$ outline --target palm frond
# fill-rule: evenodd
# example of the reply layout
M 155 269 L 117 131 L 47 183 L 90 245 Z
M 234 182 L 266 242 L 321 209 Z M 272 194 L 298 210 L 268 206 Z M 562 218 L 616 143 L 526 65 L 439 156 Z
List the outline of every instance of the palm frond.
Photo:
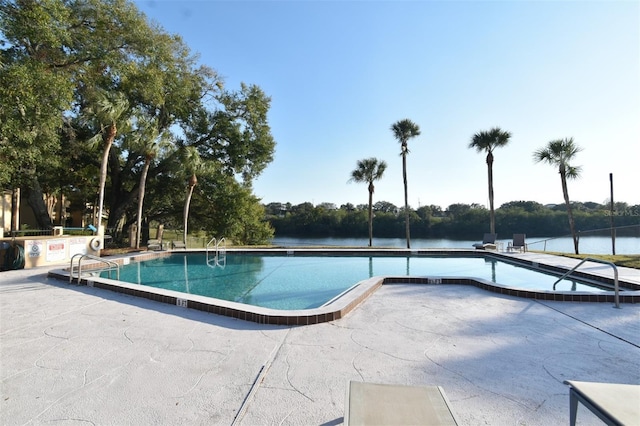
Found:
M 371 183 L 374 181 L 381 179 L 387 167 L 387 163 L 374 157 L 361 160 L 358 160 L 356 169 L 351 172 L 351 177 L 348 182 L 353 182 L 360 183 L 364 182 Z
M 409 139 L 420 135 L 420 129 L 418 125 L 408 119 L 404 119 L 395 123 L 390 127 L 395 137 L 402 145 L 406 145 L 406 143 Z
M 550 141 L 545 147 L 535 151 L 533 155 L 536 162 L 545 162 L 553 166 L 557 166 L 560 171 L 564 170 L 565 177 L 574 179 L 579 177 L 581 172 L 581 167 L 577 166 L 573 166 L 569 163 L 582 149 L 581 147 L 577 146 L 572 138 L 567 138 Z
M 576 179 L 580 177 L 582 171 L 582 167 L 580 166 L 570 166 L 566 168 L 566 177 L 569 179 Z
M 103 133 L 97 133 L 97 134 L 90 138 L 87 142 L 87 143 L 91 149 L 94 149 L 98 147 L 101 147 L 103 143 L 102 134 Z
M 501 147 L 506 145 L 510 142 L 511 133 L 507 131 L 504 131 L 498 127 L 494 127 L 488 131 L 482 131 L 474 134 L 469 145 L 469 148 L 475 148 L 477 152 L 482 152 L 484 151 L 488 153 L 493 151 L 497 147 Z

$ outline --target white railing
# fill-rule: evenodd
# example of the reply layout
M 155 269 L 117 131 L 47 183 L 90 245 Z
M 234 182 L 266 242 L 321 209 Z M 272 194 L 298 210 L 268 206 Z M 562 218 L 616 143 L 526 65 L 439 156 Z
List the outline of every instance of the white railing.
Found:
M 120 280 L 119 279 L 119 264 L 113 261 L 108 260 L 93 255 L 87 254 L 77 254 L 72 257 L 70 261 L 69 274 L 69 282 L 72 283 L 74 276 L 74 271 L 76 272 L 77 283 L 79 284 L 81 280 L 82 272 L 82 264 L 83 260 L 89 259 L 104 265 L 106 266 L 99 268 L 92 268 L 90 269 L 96 272 L 109 272 L 109 278 L 111 278 L 111 271 L 116 271 L 116 279 Z M 77 265 L 74 270 L 74 260 L 78 259 Z

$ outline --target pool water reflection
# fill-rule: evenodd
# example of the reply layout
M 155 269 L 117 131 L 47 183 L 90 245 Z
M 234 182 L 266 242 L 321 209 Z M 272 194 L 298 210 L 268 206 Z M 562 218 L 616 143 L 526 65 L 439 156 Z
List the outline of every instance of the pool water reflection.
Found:
M 322 305 L 361 281 L 374 276 L 422 276 L 473 277 L 513 288 L 552 291 L 556 276 L 518 266 L 489 257 L 427 256 L 423 255 L 401 256 L 359 256 L 295 255 L 231 254 L 208 261 L 204 253 L 174 254 L 169 256 L 129 264 L 121 269 L 119 280 L 138 284 L 269 308 L 285 310 L 314 308 Z M 575 291 L 602 292 L 602 289 L 570 280 L 563 280 L 556 285 L 556 291 Z

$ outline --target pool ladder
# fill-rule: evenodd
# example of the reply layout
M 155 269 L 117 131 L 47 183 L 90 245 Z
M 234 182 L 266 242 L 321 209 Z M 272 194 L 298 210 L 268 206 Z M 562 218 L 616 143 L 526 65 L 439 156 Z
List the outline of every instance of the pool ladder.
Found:
M 553 289 L 555 290 L 556 284 L 568 276 L 573 272 L 578 269 L 581 265 L 588 261 L 609 265 L 613 268 L 614 272 L 614 293 L 615 291 L 614 299 L 616 308 L 620 308 L 619 299 L 619 294 L 618 271 L 616 266 L 614 263 L 604 260 L 587 257 L 580 262 L 575 266 L 559 278 L 553 285 Z
M 224 268 L 226 265 L 226 241 L 223 236 L 219 241 L 214 236 L 209 242 L 206 247 L 206 262 L 209 267 L 219 267 Z M 214 251 L 213 258 L 211 258 L 210 251 Z
M 69 282 L 72 283 L 74 276 L 74 272 L 76 272 L 77 283 L 80 284 L 82 273 L 82 262 L 87 259 L 96 261 L 100 264 L 104 265 L 104 267 L 96 268 L 91 268 L 91 271 L 96 272 L 109 272 L 109 277 L 111 280 L 111 271 L 116 271 L 116 279 L 119 279 L 119 264 L 113 261 L 107 260 L 93 255 L 80 253 L 75 255 L 70 259 L 69 276 Z M 74 267 L 74 260 L 78 259 L 77 266 Z

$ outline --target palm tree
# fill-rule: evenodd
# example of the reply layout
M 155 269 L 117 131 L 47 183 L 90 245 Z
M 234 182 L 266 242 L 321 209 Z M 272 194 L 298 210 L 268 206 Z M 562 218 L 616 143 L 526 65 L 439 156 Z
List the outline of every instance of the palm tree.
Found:
M 369 243 L 370 248 L 372 245 L 372 223 L 373 215 L 372 211 L 373 203 L 374 181 L 381 179 L 387 167 L 387 165 L 385 161 L 374 158 L 370 158 L 357 161 L 357 168 L 352 171 L 350 181 L 361 183 L 365 182 L 368 183 L 369 200 L 368 213 Z
M 101 141 L 103 145 L 103 152 L 100 171 L 99 196 L 99 205 L 97 215 L 94 219 L 94 227 L 99 228 L 101 224 L 103 208 L 104 208 L 104 195 L 106 182 L 109 153 L 117 134 L 117 123 L 122 117 L 129 107 L 128 101 L 121 92 L 110 98 L 106 92 L 98 92 L 96 101 L 87 109 L 87 118 L 91 118 L 95 120 L 100 129 L 96 135 L 88 141 L 91 144 Z
M 488 171 L 488 184 L 490 211 L 490 233 L 495 234 L 495 219 L 494 202 L 493 179 L 493 172 L 492 168 L 494 160 L 493 152 L 495 148 L 507 145 L 512 134 L 506 131 L 502 131 L 498 126 L 488 131 L 482 131 L 475 134 L 472 138 L 469 148 L 475 148 L 477 152 L 486 152 L 486 160 Z
M 183 230 L 183 242 L 186 248 L 187 238 L 187 231 L 190 203 L 194 189 L 198 182 L 196 172 L 202 167 L 202 160 L 196 148 L 192 146 L 187 146 L 184 150 L 184 160 L 183 164 L 185 164 L 187 172 L 191 175 L 188 180 L 187 193 L 183 214 L 184 223 Z
M 580 177 L 581 167 L 577 166 L 573 166 L 569 164 L 574 158 L 576 154 L 582 150 L 581 148 L 574 143 L 573 138 L 557 140 L 549 142 L 547 146 L 534 152 L 534 160 L 537 162 L 545 162 L 553 166 L 557 166 L 558 168 L 561 180 L 563 195 L 568 214 L 570 229 L 574 244 L 575 254 L 579 254 L 578 242 L 567 186 L 567 179 L 574 179 Z
M 408 119 L 404 119 L 395 123 L 390 127 L 395 137 L 401 143 L 401 152 L 403 167 L 404 198 L 405 204 L 405 222 L 406 232 L 407 248 L 410 248 L 410 234 L 409 217 L 408 194 L 408 190 L 406 166 L 406 157 L 409 152 L 407 144 L 408 140 L 421 134 L 420 131 L 419 126 Z

